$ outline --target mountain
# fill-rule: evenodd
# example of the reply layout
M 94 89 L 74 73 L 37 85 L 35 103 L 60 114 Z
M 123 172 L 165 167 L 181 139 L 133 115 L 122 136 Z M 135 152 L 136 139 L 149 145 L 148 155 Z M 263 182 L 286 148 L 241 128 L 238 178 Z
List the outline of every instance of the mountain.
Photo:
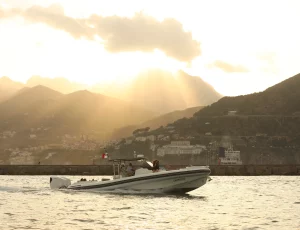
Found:
M 5 101 L 0 104 L 0 121 L 2 121 L 0 124 L 0 129 L 8 130 L 12 130 L 25 128 L 30 125 L 34 123 L 38 123 L 44 117 L 50 115 L 46 112 L 57 102 L 55 101 L 63 96 L 63 94 L 43 86 L 37 86 L 32 88 L 26 89 L 21 89 L 15 96 L 11 97 Z
M 92 93 L 85 90 L 83 91 L 78 91 L 64 96 L 60 101 L 56 109 L 56 119 L 60 120 L 60 123 L 82 130 L 87 129 L 94 129 L 106 133 L 111 132 L 111 129 L 144 121 L 154 116 L 153 112 L 132 105 L 126 102 L 99 94 Z
M 89 87 L 88 86 L 83 84 L 72 82 L 66 79 L 61 77 L 53 78 L 48 78 L 37 76 L 32 76 L 31 78 L 27 80 L 26 86 L 31 87 L 37 86 L 38 85 L 42 85 L 52 89 L 58 91 L 62 93 L 71 93 L 80 90 L 86 89 Z
M 6 77 L 1 77 L 0 80 L 0 103 L 5 100 L 7 99 L 19 90 L 24 87 L 24 84 L 17 82 L 11 80 L 10 78 Z
M 283 139 L 285 143 L 291 143 L 292 140 L 298 140 L 300 136 L 300 91 L 298 90 L 300 86 L 300 74 L 299 74 L 269 88 L 262 92 L 248 95 L 233 97 L 224 97 L 217 102 L 196 112 L 193 117 L 180 119 L 173 123 L 175 133 L 184 138 L 192 136 L 196 138 L 206 138 L 212 140 L 217 136 L 222 137 L 228 136 L 249 138 L 258 136 L 265 140 L 263 147 L 273 146 L 276 141 Z M 164 134 L 164 129 L 151 131 L 157 134 Z M 260 143 L 254 142 L 252 147 Z
M 177 110 L 182 110 L 191 107 L 206 105 L 210 104 L 221 98 L 221 95 L 214 90 L 212 86 L 202 80 L 201 78 L 188 75 L 182 71 L 180 71 L 175 74 L 160 70 L 149 70 L 138 75 L 132 83 L 124 96 L 127 100 L 143 106 L 155 111 L 157 111 L 161 114 Z
M 127 134 L 127 138 L 123 135 L 126 140 L 120 141 L 114 151 L 121 155 L 125 155 L 134 151 L 143 153 L 147 156 L 153 156 L 153 150 L 157 147 L 168 144 L 172 141 L 189 141 L 192 145 L 197 144 L 207 146 L 207 151 L 200 153 L 213 164 L 217 164 L 218 148 L 219 146 L 227 148 L 231 146 L 236 150 L 240 151 L 243 164 L 247 164 L 251 165 L 256 164 L 266 165 L 273 164 L 281 164 L 294 165 L 299 162 L 300 150 L 300 73 L 290 78 L 259 93 L 235 97 L 224 97 L 217 102 L 205 107 L 197 112 L 190 118 L 184 117 L 177 120 L 165 127 L 160 127 L 156 129 L 148 129 L 146 125 L 137 127 L 128 127 L 122 131 Z M 166 156 L 162 158 L 155 156 L 163 161 L 171 161 L 181 162 L 189 159 L 189 164 L 195 162 L 194 157 L 181 156 L 180 158 Z M 155 139 L 154 144 L 149 143 L 154 135 Z M 132 133 L 128 133 L 130 129 L 135 131 L 132 139 Z
M 217 102 L 211 105 L 206 107 L 197 113 L 196 112 L 196 116 L 218 116 L 226 114 L 230 111 L 237 111 L 237 114 L 244 115 L 287 115 L 300 114 L 300 74 L 298 74 L 284 81 L 269 88 L 262 92 L 248 95 L 233 97 L 224 97 Z
M 192 117 L 194 113 L 202 109 L 204 107 L 202 106 L 197 106 L 199 107 L 194 107 L 183 110 L 179 110 L 175 111 L 165 114 L 161 115 L 142 123 L 138 125 L 133 125 L 120 128 L 115 130 L 112 135 L 112 139 L 117 139 L 125 137 L 132 135 L 133 131 L 139 128 L 143 128 L 148 127 L 151 129 L 156 129 L 162 126 L 165 126 L 174 122 L 179 119 Z
M 37 76 L 33 76 L 27 81 L 26 86 L 31 88 L 38 85 L 42 85 L 64 94 L 72 93 L 77 91 L 86 89 L 94 93 L 99 93 L 125 101 L 126 101 L 139 107 L 142 107 L 160 114 L 171 112 L 175 110 L 183 110 L 187 108 L 199 106 L 208 105 L 216 101 L 221 98 L 220 94 L 216 92 L 212 86 L 205 82 L 199 77 L 191 76 L 182 71 L 174 73 L 157 69 L 150 69 L 150 70 L 142 72 L 136 76 L 132 80 L 125 83 L 116 82 L 112 83 L 98 84 L 91 86 L 72 82 L 64 78 L 48 78 Z M 15 92 L 20 89 L 20 87 L 14 91 Z
M 97 133 L 101 137 L 107 135 L 112 129 L 132 124 L 139 123 L 152 118 L 155 114 L 150 111 L 132 105 L 126 102 L 99 94 L 92 93 L 88 91 L 79 91 L 66 95 L 44 86 L 37 86 L 26 90 L 0 104 L 0 119 L 0 130 L 7 130 L 24 131 L 39 128 L 44 128 L 51 131 L 47 135 L 55 136 L 63 134 Z
M 198 107 L 194 107 L 183 110 L 179 110 L 168 113 L 157 117 L 147 121 L 141 124 L 141 127 L 150 127 L 151 129 L 155 129 L 160 127 L 161 126 L 165 126 L 172 123 L 177 120 L 186 117 L 184 118 L 189 118 L 193 116 L 197 111 L 201 110 L 204 106 L 196 106 Z

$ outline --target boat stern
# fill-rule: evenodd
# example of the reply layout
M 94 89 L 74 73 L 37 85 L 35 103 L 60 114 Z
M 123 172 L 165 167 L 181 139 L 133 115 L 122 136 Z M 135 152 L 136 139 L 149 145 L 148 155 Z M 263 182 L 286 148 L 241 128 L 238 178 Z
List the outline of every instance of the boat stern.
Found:
M 50 179 L 50 188 L 53 189 L 58 189 L 67 188 L 70 184 L 71 186 L 71 180 L 67 178 L 63 177 L 61 177 L 51 176 Z

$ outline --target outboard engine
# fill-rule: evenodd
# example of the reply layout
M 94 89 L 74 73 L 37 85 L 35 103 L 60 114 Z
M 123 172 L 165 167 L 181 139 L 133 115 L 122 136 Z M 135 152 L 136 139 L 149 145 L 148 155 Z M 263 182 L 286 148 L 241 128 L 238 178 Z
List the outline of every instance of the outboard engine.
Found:
M 54 176 L 50 177 L 50 188 L 53 189 L 58 189 L 67 188 L 70 184 L 71 186 L 71 180 L 67 178 L 63 177 L 57 177 Z

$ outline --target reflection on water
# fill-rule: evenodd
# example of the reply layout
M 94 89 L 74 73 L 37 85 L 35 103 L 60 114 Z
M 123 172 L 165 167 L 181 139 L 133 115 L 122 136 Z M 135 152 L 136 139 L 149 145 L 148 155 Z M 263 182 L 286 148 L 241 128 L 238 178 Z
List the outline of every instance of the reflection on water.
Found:
M 300 230 L 300 177 L 277 176 L 267 177 L 215 177 L 203 187 L 186 195 L 138 194 L 93 193 L 81 191 L 73 191 L 65 190 L 57 191 L 49 189 L 49 176 L 0 176 L 0 211 L 1 229 L 28 229 L 32 228 L 43 229 L 153 229 L 295 229 Z M 74 181 L 81 177 L 69 177 Z

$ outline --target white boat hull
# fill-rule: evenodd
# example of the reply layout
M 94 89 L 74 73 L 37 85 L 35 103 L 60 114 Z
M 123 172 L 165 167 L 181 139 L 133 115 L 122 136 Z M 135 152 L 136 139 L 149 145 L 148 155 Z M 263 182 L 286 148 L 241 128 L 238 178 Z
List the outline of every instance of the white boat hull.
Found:
M 86 190 L 95 192 L 102 191 L 122 190 L 125 191 L 135 191 L 149 193 L 185 193 L 196 189 L 206 184 L 210 171 L 207 167 L 191 167 L 190 168 L 168 171 L 164 171 L 144 174 L 112 180 L 106 181 L 80 181 L 70 185 L 64 187 L 68 189 L 79 190 Z

